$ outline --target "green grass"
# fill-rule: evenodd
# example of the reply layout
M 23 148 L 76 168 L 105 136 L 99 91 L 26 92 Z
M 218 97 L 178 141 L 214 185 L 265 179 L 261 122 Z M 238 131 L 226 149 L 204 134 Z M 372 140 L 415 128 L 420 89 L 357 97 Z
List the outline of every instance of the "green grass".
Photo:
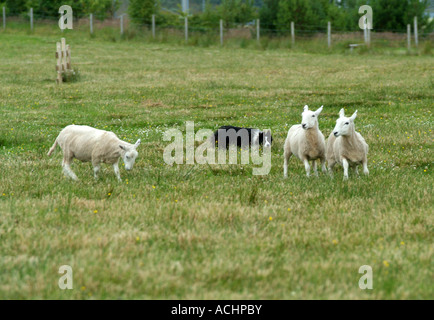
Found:
M 316 54 L 293 50 L 265 50 L 210 47 L 206 48 L 135 41 L 108 41 L 70 32 L 65 34 L 72 51 L 72 64 L 80 69 L 80 81 L 55 85 L 55 43 L 61 35 L 39 32 L 32 34 L 17 31 L 0 33 L 0 226 L 0 299 L 39 299 L 335 299 L 428 299 L 433 297 L 433 128 L 434 85 L 432 56 L 321 53 Z M 351 113 L 358 108 L 356 127 L 370 145 L 369 162 L 370 176 L 342 181 L 342 168 L 338 168 L 334 180 L 322 174 L 317 178 L 306 179 L 303 164 L 293 158 L 290 162 L 288 179 L 283 179 L 283 143 L 289 126 L 300 122 L 304 104 L 314 108 L 324 105 L 319 128 L 328 136 L 342 107 Z M 217 127 L 228 124 L 272 129 L 273 134 L 272 167 L 269 176 L 252 176 L 252 166 L 166 165 L 163 160 L 163 132 L 170 128 L 185 129 L 185 121 L 195 121 L 196 129 Z M 81 181 L 75 183 L 66 179 L 61 172 L 61 154 L 58 150 L 50 159 L 46 154 L 60 130 L 71 123 L 88 125 L 112 131 L 127 141 L 142 140 L 134 171 L 127 172 L 121 168 L 122 183 L 117 183 L 112 168 L 103 166 L 99 181 L 94 181 L 91 164 L 75 162 L 73 169 Z M 73 267 L 74 289 L 62 291 L 57 286 L 61 264 Z M 374 290 L 360 290 L 358 269 L 363 265 L 373 266 Z

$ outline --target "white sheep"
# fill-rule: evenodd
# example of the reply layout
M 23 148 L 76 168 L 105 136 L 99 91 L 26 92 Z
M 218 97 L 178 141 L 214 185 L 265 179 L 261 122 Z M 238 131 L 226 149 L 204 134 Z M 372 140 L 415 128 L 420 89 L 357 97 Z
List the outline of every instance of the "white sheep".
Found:
M 333 168 L 337 162 L 344 167 L 344 180 L 348 179 L 348 167 L 350 166 L 354 168 L 357 175 L 358 175 L 358 170 L 357 166 L 362 163 L 363 167 L 363 171 L 366 176 L 370 173 L 367 167 L 367 162 L 368 146 L 361 134 L 355 131 L 355 126 L 354 121 L 357 115 L 357 109 L 351 117 L 345 117 L 344 109 L 341 109 L 339 113 L 339 117 L 336 122 L 336 126 L 330 135 L 327 142 L 327 149 L 326 156 L 328 164 L 328 168 L 331 176 L 333 176 Z
M 287 177 L 287 173 L 288 161 L 293 154 L 304 163 L 307 176 L 310 177 L 310 168 L 309 161 L 312 161 L 313 168 L 316 176 L 317 174 L 318 176 L 316 160 L 321 159 L 322 172 L 326 172 L 325 161 L 325 141 L 324 136 L 319 129 L 318 122 L 318 117 L 324 107 L 322 106 L 314 112 L 309 110 L 307 105 L 306 105 L 302 114 L 302 123 L 297 125 L 293 125 L 289 130 L 284 146 L 284 177 Z
M 74 180 L 78 180 L 77 176 L 73 172 L 70 167 L 73 160 L 75 158 L 83 162 L 92 162 L 94 170 L 94 174 L 95 180 L 100 169 L 100 164 L 105 163 L 112 164 L 116 175 L 119 181 L 121 181 L 118 164 L 120 156 L 124 160 L 126 170 L 131 170 L 138 155 L 137 148 L 140 144 L 140 138 L 134 145 L 121 140 L 112 132 L 96 129 L 88 126 L 70 125 L 62 129 L 48 153 L 50 157 L 58 144 L 63 152 L 63 160 L 62 165 L 64 174 Z

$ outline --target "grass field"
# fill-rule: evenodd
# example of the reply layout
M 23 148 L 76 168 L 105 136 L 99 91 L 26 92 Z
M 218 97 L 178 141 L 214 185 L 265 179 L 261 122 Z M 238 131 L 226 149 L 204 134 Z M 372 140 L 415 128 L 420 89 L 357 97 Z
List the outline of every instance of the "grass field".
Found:
M 312 54 L 289 50 L 223 49 L 216 47 L 202 48 L 135 41 L 107 41 L 69 32 L 67 42 L 71 44 L 73 64 L 80 72 L 80 81 L 59 86 L 55 84 L 55 43 L 61 36 L 18 32 L 0 34 L 0 299 L 391 299 L 433 299 L 433 162 L 434 60 L 432 55 L 421 56 L 365 54 Z M 304 104 L 314 108 L 324 105 L 319 128 L 328 137 L 342 106 L 350 113 L 358 109 L 356 128 L 370 145 L 369 162 L 370 176 L 342 181 L 342 167 L 337 168 L 334 181 L 324 175 L 307 179 L 301 162 L 291 158 L 288 179 L 283 179 L 283 143 L 290 125 L 300 122 Z M 166 165 L 163 160 L 163 132 L 171 128 L 185 129 L 185 121 L 194 121 L 196 128 L 214 128 L 228 124 L 272 129 L 274 139 L 271 172 L 266 176 L 252 176 L 252 166 Z M 72 123 L 85 124 L 114 132 L 122 139 L 132 142 L 143 139 L 134 171 L 127 172 L 121 167 L 122 183 L 118 183 L 111 167 L 103 167 L 99 181 L 94 181 L 91 164 L 75 162 L 73 169 L 81 181 L 73 183 L 62 175 L 59 149 L 50 159 L 46 154 L 61 129 Z M 58 268 L 69 264 L 73 270 L 74 290 L 60 290 Z M 361 265 L 371 265 L 373 270 L 373 290 L 361 290 L 358 285 Z

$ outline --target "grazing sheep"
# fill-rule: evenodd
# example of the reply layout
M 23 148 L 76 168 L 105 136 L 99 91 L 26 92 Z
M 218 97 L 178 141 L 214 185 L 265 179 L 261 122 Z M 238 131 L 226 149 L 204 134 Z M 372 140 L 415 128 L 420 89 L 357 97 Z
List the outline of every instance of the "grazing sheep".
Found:
M 336 125 L 333 131 L 330 135 L 327 142 L 327 149 L 326 156 L 328 164 L 328 168 L 331 176 L 333 176 L 332 170 L 336 163 L 338 163 L 342 165 L 344 169 L 344 180 L 348 179 L 348 166 L 354 167 L 356 173 L 358 176 L 358 170 L 357 166 L 362 163 L 363 167 L 363 171 L 366 176 L 370 173 L 367 167 L 367 163 L 368 145 L 360 134 L 355 131 L 355 126 L 354 121 L 357 115 L 357 109 L 351 117 L 345 117 L 344 109 L 341 109 L 339 113 L 340 117 L 336 120 Z
M 326 172 L 325 161 L 325 141 L 324 136 L 319 129 L 318 124 L 318 117 L 324 107 L 322 106 L 314 112 L 309 110 L 307 105 L 306 105 L 302 114 L 302 123 L 298 125 L 293 125 L 289 130 L 284 146 L 284 177 L 287 177 L 288 160 L 293 154 L 304 162 L 306 173 L 309 178 L 310 174 L 310 170 L 309 161 L 312 161 L 313 168 L 316 176 L 318 175 L 316 161 L 314 160 L 321 159 L 322 172 Z
M 121 140 L 112 132 L 96 129 L 88 126 L 70 125 L 62 129 L 48 153 L 50 157 L 58 144 L 63 152 L 63 160 L 62 164 L 64 174 L 74 180 L 78 180 L 77 176 L 73 172 L 70 167 L 73 160 L 75 158 L 83 162 L 87 162 L 91 161 L 94 168 L 94 177 L 97 178 L 97 174 L 100 169 L 100 164 L 105 163 L 112 164 L 116 175 L 119 181 L 121 181 L 118 164 L 120 156 L 124 160 L 126 170 L 131 170 L 138 155 L 137 148 L 140 144 L 140 138 L 134 145 Z

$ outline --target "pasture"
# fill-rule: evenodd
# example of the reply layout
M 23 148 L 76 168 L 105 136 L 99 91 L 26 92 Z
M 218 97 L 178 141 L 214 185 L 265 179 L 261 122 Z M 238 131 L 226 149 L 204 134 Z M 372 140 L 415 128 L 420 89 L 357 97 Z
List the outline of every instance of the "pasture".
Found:
M 66 36 L 72 50 L 72 65 L 80 71 L 80 81 L 55 85 L 55 43 L 61 39 L 59 34 L 0 33 L 0 299 L 400 299 L 427 299 L 433 297 L 433 157 L 434 67 L 432 55 L 315 53 L 283 49 L 269 50 L 210 47 L 206 48 L 132 40 L 112 41 L 71 33 Z M 350 115 L 357 109 L 356 128 L 369 144 L 369 177 L 356 178 L 351 171 L 349 182 L 342 181 L 343 167 L 338 167 L 333 180 L 320 173 L 318 177 L 306 178 L 303 164 L 293 157 L 289 163 L 288 180 L 283 178 L 283 143 L 290 126 L 300 122 L 304 104 L 314 109 L 325 105 L 318 122 L 327 139 L 342 107 Z M 185 121 L 194 121 L 196 130 L 228 125 L 271 128 L 273 136 L 271 173 L 265 176 L 252 176 L 252 166 L 165 165 L 162 152 L 169 142 L 162 141 L 162 133 L 171 128 L 185 130 Z M 139 157 L 132 171 L 126 172 L 121 165 L 122 182 L 118 183 L 111 167 L 103 166 L 98 181 L 94 180 L 91 164 L 74 162 L 73 169 L 81 181 L 72 182 L 62 175 L 60 148 L 50 158 L 46 154 L 62 128 L 74 122 L 116 132 L 119 138 L 133 143 L 140 137 Z M 73 270 L 74 290 L 60 290 L 58 268 L 69 264 Z M 361 265 L 370 265 L 373 270 L 373 290 L 361 290 L 358 285 Z

